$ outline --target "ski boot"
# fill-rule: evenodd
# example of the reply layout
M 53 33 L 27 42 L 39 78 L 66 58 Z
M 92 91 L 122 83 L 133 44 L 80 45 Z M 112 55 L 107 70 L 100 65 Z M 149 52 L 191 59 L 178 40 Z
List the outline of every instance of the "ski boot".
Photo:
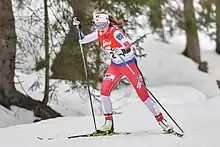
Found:
M 99 130 L 99 131 L 104 133 L 109 134 L 114 132 L 114 124 L 112 114 L 104 114 L 105 118 L 105 123 Z
M 113 120 L 105 120 L 105 124 L 97 131 L 109 134 L 114 132 L 114 124 Z
M 170 134 L 174 132 L 173 127 L 170 125 L 168 123 L 164 118 L 161 112 L 159 115 L 155 116 L 156 119 L 161 127 L 165 133 L 170 133 Z
M 165 133 L 171 134 L 174 133 L 173 127 L 170 125 L 169 126 L 168 122 L 164 119 L 158 122 L 161 127 Z

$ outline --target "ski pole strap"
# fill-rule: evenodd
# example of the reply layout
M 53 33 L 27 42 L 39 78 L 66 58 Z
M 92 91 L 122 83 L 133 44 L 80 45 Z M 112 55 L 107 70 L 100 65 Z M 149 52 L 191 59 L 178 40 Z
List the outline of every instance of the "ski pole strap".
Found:
M 84 33 L 79 29 L 77 29 L 78 33 L 78 40 L 80 40 L 84 38 Z

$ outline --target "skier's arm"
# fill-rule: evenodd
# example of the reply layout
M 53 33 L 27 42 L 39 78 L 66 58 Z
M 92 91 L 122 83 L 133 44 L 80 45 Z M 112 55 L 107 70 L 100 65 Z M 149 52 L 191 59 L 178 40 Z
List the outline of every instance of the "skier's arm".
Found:
M 85 44 L 93 41 L 97 39 L 98 39 L 98 31 L 96 30 L 94 31 L 93 32 L 89 34 L 84 36 L 82 32 L 81 31 L 81 35 L 82 39 L 78 41 L 82 44 Z
M 115 40 L 122 45 L 121 46 L 119 49 L 123 49 L 126 50 L 130 48 L 131 46 L 129 39 L 120 31 L 118 30 L 116 30 L 113 35 L 114 35 Z

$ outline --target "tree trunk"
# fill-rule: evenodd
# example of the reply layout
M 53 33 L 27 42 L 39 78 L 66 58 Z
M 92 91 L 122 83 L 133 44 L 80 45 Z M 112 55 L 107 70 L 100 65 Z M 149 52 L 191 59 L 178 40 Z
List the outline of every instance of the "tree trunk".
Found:
M 216 10 L 216 51 L 220 56 L 220 1 L 219 0 L 215 0 Z
M 79 47 L 78 38 L 75 26 L 70 26 L 69 32 L 68 33 L 65 38 L 60 51 L 56 56 L 56 57 L 53 61 L 51 68 L 51 70 L 53 74 L 50 78 L 56 79 L 60 79 L 73 81 L 74 82 L 79 80 L 80 81 L 85 81 L 84 65 L 83 65 L 81 52 Z M 80 19 L 83 30 L 85 34 L 92 31 L 90 29 L 92 13 L 88 14 L 88 10 L 92 8 L 89 0 L 70 0 L 70 5 L 74 11 L 74 15 Z M 84 55 L 86 59 L 89 50 L 88 46 L 83 45 Z M 91 78 L 95 76 L 92 73 L 91 69 L 89 66 L 87 67 L 89 78 L 90 76 L 90 80 L 92 80 Z
M 18 91 L 16 89 L 14 85 L 14 76 L 15 66 L 16 44 L 16 40 L 15 25 L 13 13 L 11 0 L 0 0 L 0 104 L 4 106 L 9 109 L 11 105 L 15 105 L 19 107 L 34 111 L 35 116 L 40 117 L 44 119 L 61 116 L 61 115 L 53 110 L 49 107 L 45 105 L 41 102 L 24 95 Z
M 152 0 L 151 2 L 150 0 L 149 6 L 150 10 L 148 15 L 149 15 L 150 24 L 151 26 L 158 35 L 164 40 L 165 40 L 164 28 L 162 22 L 163 19 L 161 7 L 163 5 L 163 1 L 159 0 Z
M 49 100 L 49 78 L 50 62 L 49 47 L 49 28 L 48 23 L 49 25 L 48 11 L 47 0 L 44 0 L 44 21 L 45 37 L 45 63 L 46 63 L 45 70 L 45 84 L 44 95 L 43 102 L 46 106 Z
M 199 41 L 198 36 L 196 22 L 196 20 L 194 12 L 193 0 L 184 0 L 184 10 L 185 26 L 186 38 L 187 42 L 185 51 L 182 53 L 186 56 L 190 58 L 196 62 L 199 63 L 201 62 L 200 49 Z
M 219 89 L 220 89 L 220 80 L 218 80 L 216 81 Z

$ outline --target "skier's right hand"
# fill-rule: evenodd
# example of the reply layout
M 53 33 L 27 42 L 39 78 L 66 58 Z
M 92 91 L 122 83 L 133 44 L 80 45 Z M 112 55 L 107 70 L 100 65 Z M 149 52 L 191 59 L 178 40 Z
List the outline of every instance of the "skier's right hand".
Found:
M 75 17 L 73 18 L 73 22 L 72 22 L 74 26 L 78 26 L 76 25 L 80 26 L 80 30 L 81 28 L 80 22 L 79 18 Z

